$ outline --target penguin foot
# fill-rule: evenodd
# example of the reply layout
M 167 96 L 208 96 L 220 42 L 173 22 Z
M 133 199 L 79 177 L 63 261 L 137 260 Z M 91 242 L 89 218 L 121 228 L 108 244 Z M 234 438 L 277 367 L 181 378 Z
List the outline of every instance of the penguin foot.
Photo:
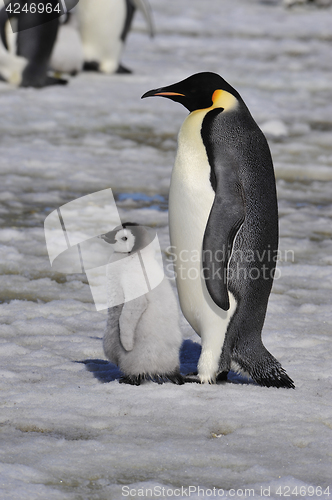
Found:
M 130 74 L 132 73 L 132 69 L 131 71 L 130 69 L 126 67 L 121 64 L 120 63 L 116 72 L 116 74 Z
M 185 378 L 178 372 L 174 374 L 167 375 L 168 380 L 174 384 L 179 385 L 183 385 L 185 382 Z
M 181 385 L 185 383 L 184 378 L 179 372 L 168 374 L 157 374 L 151 375 L 147 374 L 131 375 L 124 375 L 119 379 L 119 383 L 128 384 L 138 386 L 142 384 L 140 383 L 151 381 L 161 385 L 166 382 L 171 382 L 177 385 Z
M 227 382 L 227 379 L 228 371 L 222 371 L 215 376 L 213 377 L 206 377 L 198 376 L 198 382 L 202 384 L 211 384 L 209 385 L 217 384 L 221 384 Z
M 216 376 L 214 375 L 204 374 L 206 375 L 198 374 L 199 382 L 202 384 L 211 384 L 211 385 L 216 383 Z
M 227 379 L 228 371 L 223 371 L 219 373 L 216 378 L 216 383 L 219 384 L 217 383 L 222 383 L 227 382 Z
M 190 373 L 188 374 L 183 376 L 184 383 L 195 383 L 200 384 L 200 379 L 197 373 Z
M 46 78 L 37 78 L 23 77 L 22 81 L 19 86 L 23 88 L 31 87 L 38 88 L 42 88 L 47 86 L 56 85 L 67 85 L 69 81 L 64 79 L 48 75 L 47 74 Z
M 141 375 L 136 376 L 134 375 L 125 375 L 127 376 L 123 376 L 119 379 L 119 383 L 127 384 L 132 385 L 139 386 L 144 379 L 142 379 Z
M 95 61 L 85 61 L 83 65 L 83 71 L 93 71 L 98 72 L 100 71 L 99 62 Z
M 167 374 L 163 374 L 145 375 L 145 380 L 150 380 L 159 384 L 164 384 L 162 383 L 170 382 L 177 385 L 183 385 L 184 383 L 184 379 L 182 375 L 181 375 L 179 371 L 178 371 Z
M 45 84 L 45 86 L 54 85 L 66 85 L 68 84 L 68 80 L 58 77 L 51 76 L 47 76 Z
M 188 374 L 182 377 L 185 383 L 206 383 L 202 381 L 197 372 L 188 373 Z M 207 381 L 207 383 L 213 384 L 214 383 L 222 383 L 227 381 L 227 379 L 228 371 L 224 371 L 219 373 L 216 377 L 215 381 L 211 380 Z

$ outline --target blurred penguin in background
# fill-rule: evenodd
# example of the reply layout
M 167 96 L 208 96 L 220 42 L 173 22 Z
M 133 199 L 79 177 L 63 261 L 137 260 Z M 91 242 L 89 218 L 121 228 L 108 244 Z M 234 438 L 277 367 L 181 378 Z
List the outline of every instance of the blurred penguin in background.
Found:
M 55 73 L 66 74 L 73 76 L 80 72 L 83 68 L 84 57 L 83 52 L 83 48 L 78 27 L 78 19 L 77 8 L 75 8 L 60 17 L 60 23 L 56 40 L 50 63 L 50 67 Z
M 5 9 L 3 0 L 0 0 L 0 27 L 1 31 L 0 50 L 0 79 L 14 85 L 19 86 L 22 80 L 22 74 L 28 62 L 25 58 L 16 55 L 15 43 L 16 39 L 16 35 L 13 34 Z
M 79 23 L 79 28 L 83 46 L 84 58 L 84 69 L 91 71 L 99 71 L 106 74 L 121 73 L 130 73 L 131 71 L 122 65 L 120 61 L 128 33 L 131 27 L 134 14 L 136 9 L 141 10 L 147 22 L 151 37 L 154 33 L 150 8 L 147 0 L 80 0 L 78 5 Z
M 56 39 L 59 26 L 59 17 L 54 17 L 50 22 L 50 15 L 46 10 L 34 12 L 33 4 L 37 5 L 31 0 L 20 2 L 12 1 L 5 5 L 3 0 L 0 0 L 2 8 L 0 12 L 0 30 L 1 40 L 0 63 L 0 73 L 5 80 L 20 86 L 40 88 L 48 85 L 68 83 L 66 81 L 49 75 L 49 65 L 52 52 Z M 54 13 L 58 5 L 58 0 L 49 0 Z M 15 23 L 17 33 L 12 33 L 10 23 Z M 8 55 L 4 55 L 4 51 L 8 51 Z
M 289 8 L 289 7 L 305 5 L 310 5 L 318 7 L 328 7 L 332 5 L 332 0 L 283 0 L 283 2 L 284 6 Z

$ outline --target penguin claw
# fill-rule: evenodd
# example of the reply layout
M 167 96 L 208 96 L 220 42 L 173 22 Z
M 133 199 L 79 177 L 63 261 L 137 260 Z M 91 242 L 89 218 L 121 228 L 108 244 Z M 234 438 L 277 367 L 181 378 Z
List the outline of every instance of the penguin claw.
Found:
M 173 383 L 174 384 L 179 385 L 183 385 L 185 382 L 185 377 L 184 377 L 179 373 L 174 374 L 176 375 L 170 375 L 167 377 L 169 381 Z
M 227 379 L 228 371 L 223 371 L 219 373 L 216 378 L 216 383 L 222 383 L 227 382 Z
M 91 71 L 98 72 L 100 71 L 99 62 L 95 61 L 85 61 L 83 65 L 83 71 Z
M 141 375 L 136 376 L 132 375 L 126 375 L 128 376 L 124 376 L 120 377 L 119 382 L 121 384 L 126 384 L 138 386 L 141 384 L 142 380 Z
M 183 377 L 184 382 L 187 383 L 197 383 L 199 384 L 201 382 L 199 377 L 198 377 L 197 373 L 191 373 L 184 376 Z
M 162 385 L 164 383 L 169 381 L 177 385 L 183 385 L 185 382 L 185 378 L 179 373 L 166 374 L 168 375 L 161 374 L 147 375 L 148 374 L 130 375 L 121 376 L 118 383 L 139 386 L 142 382 L 149 381 Z
M 199 373 L 198 377 L 201 384 L 215 384 L 216 382 L 216 378 L 215 376 L 205 375 L 200 375 Z
M 121 64 L 120 63 L 116 72 L 116 74 L 131 74 L 132 72 L 132 70 L 126 67 Z

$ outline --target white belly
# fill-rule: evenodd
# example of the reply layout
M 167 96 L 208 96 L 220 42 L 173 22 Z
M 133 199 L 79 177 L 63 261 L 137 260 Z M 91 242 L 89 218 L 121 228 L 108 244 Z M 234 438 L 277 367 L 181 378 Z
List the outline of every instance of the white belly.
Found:
M 85 60 L 88 61 L 96 61 L 100 63 L 100 71 L 107 73 L 112 73 L 117 70 L 123 46 L 123 42 L 120 39 L 126 17 L 126 4 L 124 0 L 86 0 L 80 0 L 78 6 L 79 22 Z
M 202 121 L 206 113 L 206 110 L 199 110 L 190 114 L 182 125 L 179 135 L 177 156 L 172 174 L 169 201 L 169 216 L 172 251 L 175 256 L 175 268 L 177 284 L 181 308 L 187 320 L 202 339 L 202 352 L 198 367 L 201 381 L 206 382 L 214 379 L 218 370 L 220 356 L 227 328 L 229 321 L 235 310 L 236 304 L 234 297 L 230 293 L 230 307 L 229 311 L 224 311 L 215 304 L 208 293 L 202 274 L 202 263 L 201 258 L 204 233 L 215 195 L 210 182 L 210 168 L 204 145 L 200 133 Z

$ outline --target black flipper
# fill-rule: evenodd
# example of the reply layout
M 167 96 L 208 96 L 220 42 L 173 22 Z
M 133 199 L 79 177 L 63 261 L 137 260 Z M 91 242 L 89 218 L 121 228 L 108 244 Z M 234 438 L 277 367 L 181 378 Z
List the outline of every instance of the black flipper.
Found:
M 45 82 L 45 86 L 56 85 L 66 85 L 68 84 L 68 80 L 58 77 L 47 75 L 46 78 Z
M 123 30 L 121 34 L 121 39 L 124 43 L 125 42 L 132 23 L 134 14 L 136 9 L 135 5 L 133 4 L 131 0 L 126 0 L 126 11 L 127 13 L 125 23 L 123 27 Z
M 217 108 L 207 113 L 202 124 L 201 134 L 206 149 L 211 170 L 210 180 L 213 189 L 217 193 L 210 213 L 203 240 L 203 254 L 202 259 L 204 276 L 208 292 L 215 303 L 226 312 L 230 307 L 228 294 L 227 279 L 227 269 L 236 235 L 245 219 L 245 208 L 244 193 L 238 178 L 236 158 L 223 155 L 218 142 L 210 136 L 214 133 L 213 122 L 218 114 L 222 113 L 222 108 Z

